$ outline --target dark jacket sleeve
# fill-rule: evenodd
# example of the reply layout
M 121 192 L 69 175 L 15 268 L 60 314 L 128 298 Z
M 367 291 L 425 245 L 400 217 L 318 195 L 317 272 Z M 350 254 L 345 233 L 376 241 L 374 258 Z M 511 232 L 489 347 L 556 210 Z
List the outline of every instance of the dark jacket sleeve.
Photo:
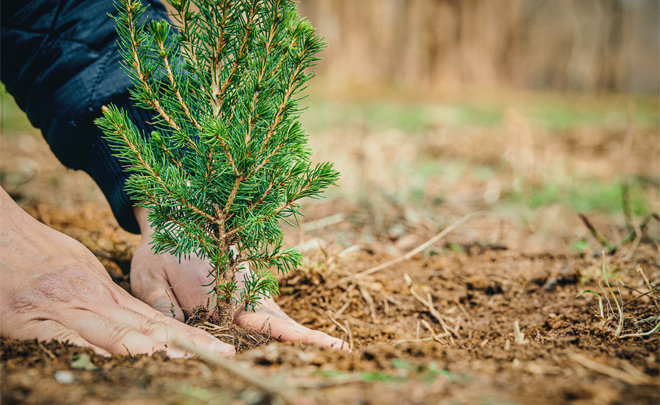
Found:
M 129 78 L 120 67 L 114 22 L 107 14 L 117 14 L 112 0 L 34 0 L 28 1 L 2 0 L 0 13 L 1 23 L 1 55 L 0 78 L 33 125 L 41 130 L 44 137 L 59 160 L 69 168 L 83 170 L 93 178 L 103 191 L 119 224 L 128 231 L 138 233 L 139 229 L 132 210 L 133 203 L 124 191 L 124 184 L 127 177 L 118 160 L 113 157 L 102 133 L 93 122 L 99 116 L 102 105 L 113 103 L 125 109 L 132 120 L 146 131 L 150 130 L 145 122 L 151 121 L 152 113 L 134 107 L 128 96 Z M 146 19 L 167 19 L 164 7 L 156 0 L 142 0 L 150 4 Z

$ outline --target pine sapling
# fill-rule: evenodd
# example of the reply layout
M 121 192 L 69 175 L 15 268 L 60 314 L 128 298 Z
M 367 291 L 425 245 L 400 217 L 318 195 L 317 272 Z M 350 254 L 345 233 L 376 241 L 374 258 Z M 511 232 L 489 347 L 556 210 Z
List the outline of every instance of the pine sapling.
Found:
M 148 218 L 154 230 L 152 247 L 156 253 L 172 253 L 180 259 L 194 255 L 209 260 L 212 297 L 222 321 L 230 322 L 238 305 L 253 309 L 263 299 L 278 293 L 278 284 L 270 268 L 286 273 L 301 264 L 301 254 L 294 249 L 284 248 L 280 220 L 296 223 L 300 214 L 299 199 L 306 197 L 318 198 L 323 190 L 336 182 L 338 175 L 330 163 L 311 164 L 306 134 L 300 124 L 297 98 L 312 75 L 310 70 L 324 44 L 309 23 L 298 15 L 292 0 L 169 0 L 175 11 L 176 30 L 166 21 L 142 22 L 146 7 L 138 0 L 121 0 L 115 17 L 123 66 L 132 80 L 131 96 L 137 106 L 154 111 L 153 132 L 145 133 L 117 106 L 106 106 L 97 123 L 104 132 L 113 151 L 131 174 L 125 186 L 130 196 L 148 211 Z M 237 286 L 236 275 L 247 263 L 252 269 L 245 277 L 244 286 Z

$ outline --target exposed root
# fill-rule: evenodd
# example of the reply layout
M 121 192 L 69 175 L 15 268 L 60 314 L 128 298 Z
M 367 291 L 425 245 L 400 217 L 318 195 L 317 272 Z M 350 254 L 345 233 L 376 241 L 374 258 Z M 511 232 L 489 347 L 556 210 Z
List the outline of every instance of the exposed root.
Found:
M 248 350 L 270 343 L 274 341 L 270 334 L 266 335 L 255 331 L 246 329 L 231 322 L 226 322 L 222 323 L 221 318 L 217 313 L 217 308 L 213 313 L 209 313 L 208 309 L 202 306 L 194 309 L 192 314 L 185 323 L 187 324 L 202 329 L 223 342 L 233 345 L 238 353 Z

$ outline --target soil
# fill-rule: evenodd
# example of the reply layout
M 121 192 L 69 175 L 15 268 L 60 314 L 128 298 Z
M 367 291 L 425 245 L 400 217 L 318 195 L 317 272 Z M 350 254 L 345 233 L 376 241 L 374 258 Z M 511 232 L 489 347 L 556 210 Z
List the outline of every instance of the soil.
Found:
M 281 278 L 281 293 L 277 301 L 289 315 L 304 325 L 345 339 L 353 349 L 351 353 L 264 340 L 254 342 L 233 330 L 220 331 L 242 350 L 233 360 L 251 374 L 284 390 L 288 402 L 301 404 L 562 403 L 623 403 L 656 404 L 660 403 L 660 333 L 640 334 L 654 328 L 659 316 L 660 255 L 657 224 L 651 223 L 645 236 L 603 258 L 599 248 L 573 210 L 557 206 L 537 211 L 530 224 L 493 208 L 475 216 L 419 254 L 405 258 L 401 256 L 468 213 L 485 206 L 468 198 L 485 185 L 475 180 L 456 182 L 449 198 L 433 209 L 419 208 L 411 203 L 366 201 L 344 195 L 308 205 L 302 231 L 290 231 L 286 239 L 306 253 L 303 268 Z M 80 348 L 54 342 L 1 340 L 0 345 L 2 403 L 181 403 L 284 403 L 282 399 L 227 373 L 223 367 L 200 358 L 170 359 L 163 355 L 104 358 Z M 138 238 L 119 229 L 100 193 L 85 175 L 62 168 L 36 133 L 3 137 L 2 185 L 30 213 L 43 222 L 78 239 L 97 255 L 115 281 L 130 291 L 128 269 Z M 622 216 L 594 213 L 588 218 L 610 239 L 627 234 Z M 563 156 L 573 162 L 572 136 L 547 139 L 548 148 L 567 151 Z M 453 146 L 462 157 L 477 163 L 493 149 L 480 153 L 458 141 Z M 601 167 L 602 151 L 580 158 L 583 166 Z M 576 252 L 567 247 L 574 237 L 589 239 L 589 247 Z M 608 146 L 612 136 L 594 134 L 593 150 Z M 401 261 L 363 277 L 359 273 L 398 257 Z M 623 307 L 622 331 L 617 335 L 620 317 L 613 295 Z M 602 317 L 597 295 L 582 292 L 589 289 L 598 293 L 604 302 Z M 431 137 L 418 144 L 430 154 Z M 604 264 L 613 292 L 609 293 L 602 270 Z M 355 154 L 355 161 L 364 160 L 364 155 Z

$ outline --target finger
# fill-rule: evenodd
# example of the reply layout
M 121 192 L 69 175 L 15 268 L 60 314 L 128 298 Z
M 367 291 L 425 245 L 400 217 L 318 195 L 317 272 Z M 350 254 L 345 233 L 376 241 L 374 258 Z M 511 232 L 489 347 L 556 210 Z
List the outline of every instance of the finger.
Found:
M 235 347 L 222 342 L 205 332 L 181 323 L 171 318 L 167 318 L 160 322 L 153 319 L 140 313 L 127 308 L 122 308 L 122 310 L 114 310 L 109 313 L 104 313 L 110 320 L 126 324 L 143 334 L 159 341 L 167 343 L 169 348 L 178 341 L 187 341 L 218 354 L 226 356 L 235 354 Z
M 214 288 L 213 277 L 209 275 L 210 267 L 209 262 L 196 257 L 192 257 L 179 263 L 171 264 L 171 259 L 166 266 L 166 276 L 177 296 L 180 304 L 185 316 L 190 316 L 196 307 L 200 306 L 207 307 L 213 299 L 211 294 Z
M 34 320 L 22 326 L 12 333 L 7 337 L 18 339 L 36 339 L 39 341 L 49 341 L 54 340 L 59 342 L 72 344 L 76 346 L 90 348 L 96 353 L 103 356 L 110 356 L 109 352 L 89 342 L 80 336 L 76 331 L 72 330 L 53 320 Z
M 339 350 L 347 352 L 351 351 L 349 344 L 342 340 L 331 336 L 323 332 L 315 330 L 310 330 L 308 335 L 307 344 L 313 344 L 324 347 L 328 347 Z
M 246 312 L 241 314 L 241 324 L 245 327 L 261 333 L 269 334 L 276 339 L 285 342 L 299 342 L 303 344 L 312 344 L 325 347 L 329 347 L 341 350 L 349 351 L 349 345 L 342 340 L 330 336 L 322 332 L 309 329 L 290 319 L 284 319 L 274 316 L 267 317 L 258 312 Z
M 132 296 L 123 290 L 118 292 L 117 303 L 127 310 L 135 314 L 143 316 L 140 318 L 131 317 L 134 327 L 139 329 L 143 327 L 139 324 L 145 319 L 161 323 L 170 328 L 180 331 L 184 335 L 176 335 L 186 340 L 192 340 L 206 349 L 221 355 L 231 355 L 235 354 L 235 347 L 220 341 L 207 332 L 202 330 L 185 324 L 171 317 L 165 316 L 148 305 Z M 109 317 L 113 317 L 114 310 L 110 311 L 103 309 L 103 314 Z
M 124 323 L 109 319 L 103 316 L 85 309 L 76 309 L 64 315 L 60 320 L 63 325 L 77 331 L 83 339 L 112 353 L 127 355 L 132 355 L 144 353 L 151 354 L 157 351 L 165 351 L 169 357 L 185 357 L 186 353 L 178 349 L 167 347 L 165 342 L 157 340 L 138 331 Z M 118 310 L 123 311 L 123 307 Z
M 136 276 L 135 279 L 131 279 L 131 285 L 133 294 L 140 300 L 144 302 L 159 312 L 166 316 L 173 317 L 184 322 L 184 314 L 178 301 L 167 279 L 163 273 L 154 274 L 150 272 L 135 272 Z
M 308 333 L 310 330 L 295 322 L 280 318 L 281 317 L 267 315 L 257 312 L 246 312 L 241 315 L 241 326 L 262 333 L 267 334 L 276 339 L 285 342 L 296 342 L 307 343 L 308 337 Z

